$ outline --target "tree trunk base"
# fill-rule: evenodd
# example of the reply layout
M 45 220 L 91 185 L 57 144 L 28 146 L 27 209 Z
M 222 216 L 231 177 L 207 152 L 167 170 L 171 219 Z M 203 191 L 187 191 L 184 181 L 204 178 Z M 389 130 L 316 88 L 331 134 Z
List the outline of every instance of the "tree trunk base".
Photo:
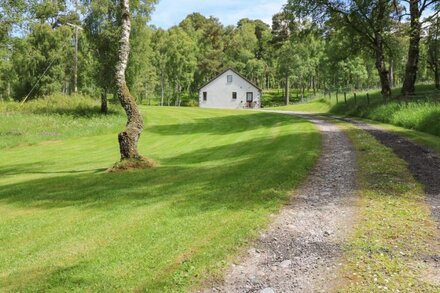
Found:
M 103 94 L 102 92 L 101 99 L 101 113 L 104 114 L 108 114 L 108 103 L 107 98 L 107 94 L 106 90 Z
M 141 158 L 137 150 L 137 142 L 139 138 L 139 134 L 137 133 L 138 131 L 134 129 L 127 128 L 122 132 L 118 134 L 118 139 L 120 148 L 121 160 L 136 160 Z
M 115 163 L 115 165 L 107 170 L 107 172 L 112 173 L 119 173 L 138 170 L 149 169 L 156 167 L 158 164 L 157 162 L 153 160 L 148 158 L 141 157 L 137 159 L 126 159 L 122 160 L 119 162 Z

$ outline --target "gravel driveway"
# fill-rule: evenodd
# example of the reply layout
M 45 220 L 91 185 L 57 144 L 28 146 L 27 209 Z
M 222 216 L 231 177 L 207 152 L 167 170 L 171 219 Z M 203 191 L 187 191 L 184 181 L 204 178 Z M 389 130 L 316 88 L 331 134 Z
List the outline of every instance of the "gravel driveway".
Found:
M 308 115 L 299 115 L 314 122 L 321 131 L 323 136 L 323 148 L 322 155 L 317 164 L 305 183 L 296 191 L 288 205 L 275 217 L 273 223 L 260 236 L 253 246 L 238 264 L 232 266 L 226 274 L 224 284 L 207 289 L 201 292 L 261 292 L 265 293 L 278 292 L 328 292 L 337 286 L 338 269 L 342 265 L 340 260 L 345 241 L 351 230 L 356 218 L 355 178 L 355 154 L 350 142 L 343 132 L 336 126 L 317 117 Z M 291 112 L 283 112 L 287 114 L 294 114 Z

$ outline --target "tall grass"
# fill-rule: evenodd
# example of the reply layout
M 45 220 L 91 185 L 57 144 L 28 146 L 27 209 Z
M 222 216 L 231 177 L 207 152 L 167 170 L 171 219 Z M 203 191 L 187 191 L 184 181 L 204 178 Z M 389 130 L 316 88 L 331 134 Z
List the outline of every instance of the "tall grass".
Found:
M 340 99 L 337 105 L 332 100 L 332 106 L 329 112 L 337 114 L 365 118 L 391 124 L 440 136 L 440 107 L 439 92 L 434 91 L 425 85 L 417 86 L 418 95 L 411 100 L 403 100 L 396 98 L 387 102 L 382 98 L 379 91 L 369 92 L 369 105 L 366 93 L 358 93 L 356 103 L 352 95 L 348 96 L 347 103 Z
M 78 95 L 76 96 L 68 96 L 58 94 L 41 99 L 32 101 L 22 105 L 15 102 L 0 102 L 0 149 L 8 147 L 12 147 L 21 144 L 35 144 L 44 141 L 58 140 L 70 137 L 91 136 L 115 132 L 123 127 L 124 123 L 124 117 L 118 106 L 110 105 L 110 109 L 109 114 L 105 115 L 100 113 L 100 105 L 98 101 L 91 98 Z
M 342 114 L 370 119 L 391 124 L 440 136 L 440 104 L 433 101 L 418 101 L 403 103 L 397 101 L 393 101 L 386 104 L 367 106 L 358 106 L 347 109 L 349 107 L 336 105 L 330 111 L 337 114 Z

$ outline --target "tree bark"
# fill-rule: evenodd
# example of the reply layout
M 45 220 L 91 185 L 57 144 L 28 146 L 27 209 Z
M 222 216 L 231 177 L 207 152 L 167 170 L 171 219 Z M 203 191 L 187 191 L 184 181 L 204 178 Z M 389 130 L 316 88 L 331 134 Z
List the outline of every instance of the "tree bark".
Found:
M 440 90 L 440 71 L 438 67 L 434 70 L 435 78 L 435 85 L 436 89 Z
M 121 36 L 120 41 L 119 58 L 116 70 L 116 78 L 118 89 L 118 98 L 127 115 L 127 124 L 125 130 L 119 133 L 118 137 L 120 149 L 121 161 L 132 159 L 139 160 L 141 157 L 138 152 L 137 145 L 144 126 L 142 117 L 140 113 L 137 105 L 134 99 L 131 95 L 127 86 L 125 78 L 125 73 L 128 61 L 130 48 L 129 42 L 131 27 L 129 3 L 129 0 L 120 0 L 122 15 Z
M 440 43 L 439 41 L 440 37 L 440 18 L 437 16 L 436 22 L 431 24 L 432 28 L 429 32 L 428 43 L 428 59 L 427 61 L 429 69 L 431 70 L 434 76 L 435 84 L 436 89 L 440 89 L 440 55 L 439 57 L 440 47 L 439 49 Z
M 414 94 L 415 90 L 415 83 L 417 78 L 418 66 L 420 51 L 421 27 L 420 19 L 419 0 L 410 0 L 410 13 L 411 17 L 410 26 L 410 42 L 408 52 L 408 56 L 405 71 L 405 75 L 403 84 L 401 92 L 405 97 Z
M 382 40 L 382 36 L 378 33 L 375 37 L 375 47 L 374 45 L 375 53 L 375 57 L 376 59 L 375 64 L 376 68 L 378 71 L 380 79 L 381 85 L 381 89 L 382 95 L 387 98 L 391 98 L 391 89 L 389 77 L 389 72 L 386 65 L 385 58 L 384 49 L 384 45 Z
M 106 90 L 105 88 L 101 94 L 101 113 L 106 114 L 108 113 L 108 108 L 107 93 L 107 89 Z
M 290 92 L 289 94 L 290 86 L 289 78 L 287 75 L 285 82 L 285 104 L 288 105 L 289 105 L 290 99 L 289 100 L 290 96 Z
M 163 106 L 164 104 L 164 89 L 165 85 L 163 73 L 161 75 L 161 102 L 160 106 Z
M 435 87 L 436 89 L 440 90 L 440 70 L 437 69 L 435 73 Z
M 391 88 L 394 88 L 395 84 L 394 79 L 394 62 L 392 59 L 390 62 L 389 76 L 390 84 Z

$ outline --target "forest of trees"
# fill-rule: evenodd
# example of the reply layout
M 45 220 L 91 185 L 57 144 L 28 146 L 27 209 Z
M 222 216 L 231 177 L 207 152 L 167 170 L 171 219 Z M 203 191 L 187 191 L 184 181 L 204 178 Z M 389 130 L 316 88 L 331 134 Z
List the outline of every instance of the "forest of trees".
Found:
M 402 86 L 402 96 L 413 95 L 415 82 L 434 82 L 440 90 L 440 25 L 438 0 L 381 0 L 369 1 L 289 0 L 279 13 L 273 16 L 272 27 L 260 20 L 242 19 L 234 26 L 223 26 L 217 18 L 192 13 L 177 25 L 165 30 L 147 24 L 156 0 L 134 0 L 130 2 L 132 18 L 131 50 L 127 71 L 127 85 L 138 102 L 168 105 L 196 105 L 198 88 L 225 68 L 232 67 L 264 89 L 283 88 L 287 94 L 291 88 L 312 92 L 319 90 L 381 88 L 384 96 L 391 96 L 390 88 Z M 69 94 L 76 92 L 102 98 L 104 112 L 108 96 L 116 95 L 115 66 L 118 56 L 121 21 L 119 0 L 20 0 L 14 1 L 0 0 L 0 99 L 33 99 L 58 92 Z M 78 45 L 75 53 L 75 41 Z

